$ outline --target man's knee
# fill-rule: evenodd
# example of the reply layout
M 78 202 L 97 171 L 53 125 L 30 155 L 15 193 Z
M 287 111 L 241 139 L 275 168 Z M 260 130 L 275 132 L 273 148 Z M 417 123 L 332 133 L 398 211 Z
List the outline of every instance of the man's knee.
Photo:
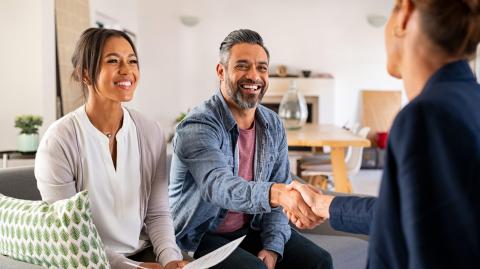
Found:
M 252 255 L 253 256 L 248 258 L 242 259 L 244 260 L 240 262 L 236 261 L 234 262 L 226 260 L 218 265 L 214 267 L 211 268 L 216 269 L 228 269 L 232 268 L 245 269 L 267 269 L 267 268 L 264 262 L 257 258 Z
M 319 247 L 318 247 L 315 254 L 311 257 L 315 257 L 316 259 L 314 263 L 310 268 L 315 269 L 332 269 L 333 267 L 333 262 L 331 254 L 327 251 Z
M 251 261 L 249 261 L 249 264 L 241 267 L 241 268 L 248 269 L 252 268 L 257 269 L 267 269 L 267 268 L 264 262 L 261 260 L 257 258 L 258 259 L 251 259 Z

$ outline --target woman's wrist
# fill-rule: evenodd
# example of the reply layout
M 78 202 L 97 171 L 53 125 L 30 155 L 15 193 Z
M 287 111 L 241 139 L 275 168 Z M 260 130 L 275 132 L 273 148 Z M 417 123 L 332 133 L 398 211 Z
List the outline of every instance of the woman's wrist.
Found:
M 335 197 L 336 196 L 328 195 L 320 195 L 315 201 L 315 205 L 313 209 L 314 213 L 326 219 L 329 219 L 330 217 L 329 211 L 332 201 Z

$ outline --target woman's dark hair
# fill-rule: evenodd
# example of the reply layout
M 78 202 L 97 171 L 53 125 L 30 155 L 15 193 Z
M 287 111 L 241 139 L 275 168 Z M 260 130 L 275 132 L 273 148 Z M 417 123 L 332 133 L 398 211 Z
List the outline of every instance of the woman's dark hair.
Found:
M 82 90 L 86 96 L 87 91 L 86 82 L 83 80 L 85 75 L 87 76 L 95 89 L 97 88 L 97 80 L 100 69 L 101 56 L 102 50 L 107 39 L 111 37 L 121 37 L 127 40 L 131 46 L 136 56 L 137 54 L 136 47 L 129 36 L 124 32 L 112 29 L 96 28 L 89 28 L 83 32 L 78 41 L 72 56 L 72 61 L 73 67 L 72 78 L 81 84 Z
M 470 57 L 476 52 L 477 46 L 480 40 L 480 0 L 412 0 L 412 1 L 421 14 L 421 26 L 423 31 L 429 36 L 432 41 L 446 52 L 449 56 L 460 57 Z

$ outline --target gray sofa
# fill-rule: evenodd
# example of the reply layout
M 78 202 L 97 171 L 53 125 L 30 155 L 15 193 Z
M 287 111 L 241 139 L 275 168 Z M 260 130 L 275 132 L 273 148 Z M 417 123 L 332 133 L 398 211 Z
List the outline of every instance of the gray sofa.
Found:
M 341 269 L 348 269 L 365 268 L 368 244 L 365 237 L 338 232 L 333 230 L 327 222 L 312 230 L 301 231 L 305 236 L 317 244 L 331 253 L 334 264 L 334 268 Z M 23 199 L 32 200 L 40 200 L 41 198 L 37 188 L 33 171 L 33 167 L 21 167 L 17 168 L 12 168 L 0 169 L 0 193 L 7 196 Z M 16 261 L 7 257 L 0 255 L 0 269 L 42 269 L 40 267 Z

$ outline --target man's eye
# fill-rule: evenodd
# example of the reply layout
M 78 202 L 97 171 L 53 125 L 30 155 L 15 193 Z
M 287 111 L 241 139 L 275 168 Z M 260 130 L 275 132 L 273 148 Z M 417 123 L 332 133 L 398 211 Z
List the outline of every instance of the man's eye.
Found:
M 262 72 L 267 72 L 268 70 L 269 69 L 265 66 L 260 66 L 259 65 L 258 70 Z
M 242 70 L 248 69 L 248 66 L 246 65 L 237 65 L 237 67 L 235 68 Z

